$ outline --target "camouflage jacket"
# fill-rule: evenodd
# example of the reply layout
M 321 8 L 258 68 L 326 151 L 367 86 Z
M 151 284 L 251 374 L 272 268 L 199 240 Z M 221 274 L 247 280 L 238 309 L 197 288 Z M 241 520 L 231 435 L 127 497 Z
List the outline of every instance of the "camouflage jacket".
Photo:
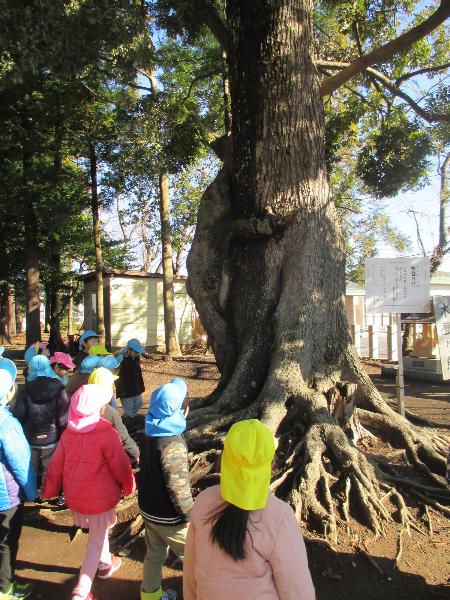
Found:
M 141 448 L 140 469 L 138 480 L 139 505 L 142 516 L 153 522 L 164 525 L 175 525 L 189 521 L 193 501 L 190 488 L 189 476 L 188 453 L 186 443 L 182 435 L 155 437 L 144 436 Z

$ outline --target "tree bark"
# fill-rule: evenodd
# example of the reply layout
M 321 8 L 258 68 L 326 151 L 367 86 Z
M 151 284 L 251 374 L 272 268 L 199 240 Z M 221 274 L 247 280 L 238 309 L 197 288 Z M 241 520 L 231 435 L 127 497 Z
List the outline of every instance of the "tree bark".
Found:
M 96 153 L 95 142 L 90 142 L 89 146 L 91 185 L 91 207 L 93 223 L 93 238 L 95 251 L 96 275 L 96 300 L 97 322 L 97 332 L 103 344 L 105 340 L 104 305 L 103 286 L 103 263 L 101 241 L 101 226 L 99 214 L 98 183 L 97 155 Z
M 171 240 L 169 194 L 168 174 L 163 172 L 159 175 L 160 198 L 161 236 L 162 241 L 163 271 L 164 324 L 165 324 L 165 338 L 166 354 L 169 356 L 181 356 L 176 326 L 175 302 L 174 293 L 174 283 Z
M 192 296 L 214 351 L 221 375 L 217 390 L 204 402 L 192 407 L 189 434 L 192 447 L 202 449 L 218 446 L 230 424 L 244 418 L 261 418 L 279 438 L 273 490 L 290 501 L 299 516 L 315 522 L 328 531 L 336 531 L 335 494 L 352 495 L 369 526 L 380 533 L 383 519 L 389 518 L 381 500 L 381 477 L 355 445 L 354 409 L 364 407 L 370 427 L 383 422 L 382 435 L 401 441 L 413 465 L 433 478 L 432 469 L 443 469 L 444 442 L 412 429 L 408 422 L 387 406 L 364 371 L 351 342 L 344 304 L 345 284 L 345 251 L 336 209 L 332 201 L 324 157 L 324 116 L 318 77 L 313 62 L 312 0 L 275 0 L 271 2 L 227 0 L 227 19 L 232 42 L 228 49 L 232 115 L 232 155 L 202 197 L 195 236 L 188 258 L 188 293 Z M 332 493 L 330 475 L 339 481 Z

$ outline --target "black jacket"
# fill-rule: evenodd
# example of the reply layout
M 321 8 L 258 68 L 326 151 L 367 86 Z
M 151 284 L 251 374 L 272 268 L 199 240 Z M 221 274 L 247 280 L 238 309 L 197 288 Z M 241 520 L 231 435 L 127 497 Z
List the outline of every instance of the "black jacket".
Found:
M 25 386 L 19 393 L 12 414 L 22 423 L 27 440 L 31 446 L 48 446 L 58 442 L 67 424 L 67 416 L 70 402 L 64 387 L 58 380 L 47 377 L 38 377 L 30 382 L 26 382 Z
M 119 378 L 116 382 L 116 393 L 118 398 L 126 398 L 142 394 L 145 390 L 143 378 L 139 358 L 132 358 L 128 356 L 125 356 L 121 364 L 119 372 Z
M 74 364 L 78 367 L 80 366 L 83 360 L 89 356 L 90 355 L 83 350 L 81 350 L 74 356 L 73 360 Z
M 144 436 L 141 448 L 140 471 L 138 478 L 138 497 L 140 512 L 146 519 L 161 525 L 174 525 L 189 522 L 193 501 L 190 488 L 188 458 L 188 451 L 183 435 L 159 437 Z

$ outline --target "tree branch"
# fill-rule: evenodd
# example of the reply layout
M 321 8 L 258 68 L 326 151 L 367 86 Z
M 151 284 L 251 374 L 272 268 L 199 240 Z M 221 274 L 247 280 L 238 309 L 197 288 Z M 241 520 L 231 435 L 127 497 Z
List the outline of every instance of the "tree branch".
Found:
M 229 51 L 230 46 L 230 37 L 228 28 L 225 21 L 214 5 L 207 0 L 202 0 L 205 24 L 216 38 L 223 50 Z
M 216 68 L 215 70 L 211 70 L 205 73 L 197 75 L 198 76 L 194 77 L 190 84 L 188 91 L 186 95 L 183 99 L 184 103 L 190 96 L 193 88 L 195 84 L 205 79 L 207 79 L 216 75 L 220 75 L 220 71 L 219 73 Z
M 450 68 L 450 62 L 443 64 L 425 68 L 405 74 L 396 79 L 395 84 L 398 86 L 405 81 L 413 77 L 427 73 L 433 73 L 442 71 Z
M 375 78 L 380 82 L 396 96 L 402 98 L 417 114 L 430 123 L 435 122 L 450 122 L 450 115 L 443 113 L 430 113 L 423 109 L 416 101 L 403 91 L 394 83 L 380 71 L 369 66 L 366 70 L 373 78 Z M 316 61 L 316 66 L 319 68 L 338 69 L 348 69 L 349 63 L 334 61 Z
M 365 55 L 361 56 L 342 71 L 336 75 L 325 80 L 321 86 L 321 93 L 323 97 L 332 93 L 352 78 L 365 70 L 375 64 L 383 62 L 407 48 L 420 39 L 427 35 L 445 21 L 450 15 L 450 0 L 441 0 L 439 8 L 427 19 L 423 22 L 395 39 Z
M 417 114 L 430 123 L 435 122 L 450 122 L 450 114 L 430 113 L 425 110 L 412 98 L 387 78 L 386 76 L 376 69 L 368 68 L 367 71 L 369 72 L 396 96 L 402 98 Z

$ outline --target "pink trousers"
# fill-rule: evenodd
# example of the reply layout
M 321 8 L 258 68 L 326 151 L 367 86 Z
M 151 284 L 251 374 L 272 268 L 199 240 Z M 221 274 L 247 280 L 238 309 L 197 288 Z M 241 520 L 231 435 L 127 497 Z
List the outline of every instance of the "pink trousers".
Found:
M 115 509 L 96 515 L 83 515 L 79 513 L 73 513 L 74 524 L 83 528 L 89 528 L 88 542 L 86 555 L 83 563 L 81 567 L 78 581 L 72 593 L 72 600 L 85 600 L 89 593 L 99 565 L 110 566 L 112 561 L 109 549 L 109 543 L 108 530 L 116 523 Z

